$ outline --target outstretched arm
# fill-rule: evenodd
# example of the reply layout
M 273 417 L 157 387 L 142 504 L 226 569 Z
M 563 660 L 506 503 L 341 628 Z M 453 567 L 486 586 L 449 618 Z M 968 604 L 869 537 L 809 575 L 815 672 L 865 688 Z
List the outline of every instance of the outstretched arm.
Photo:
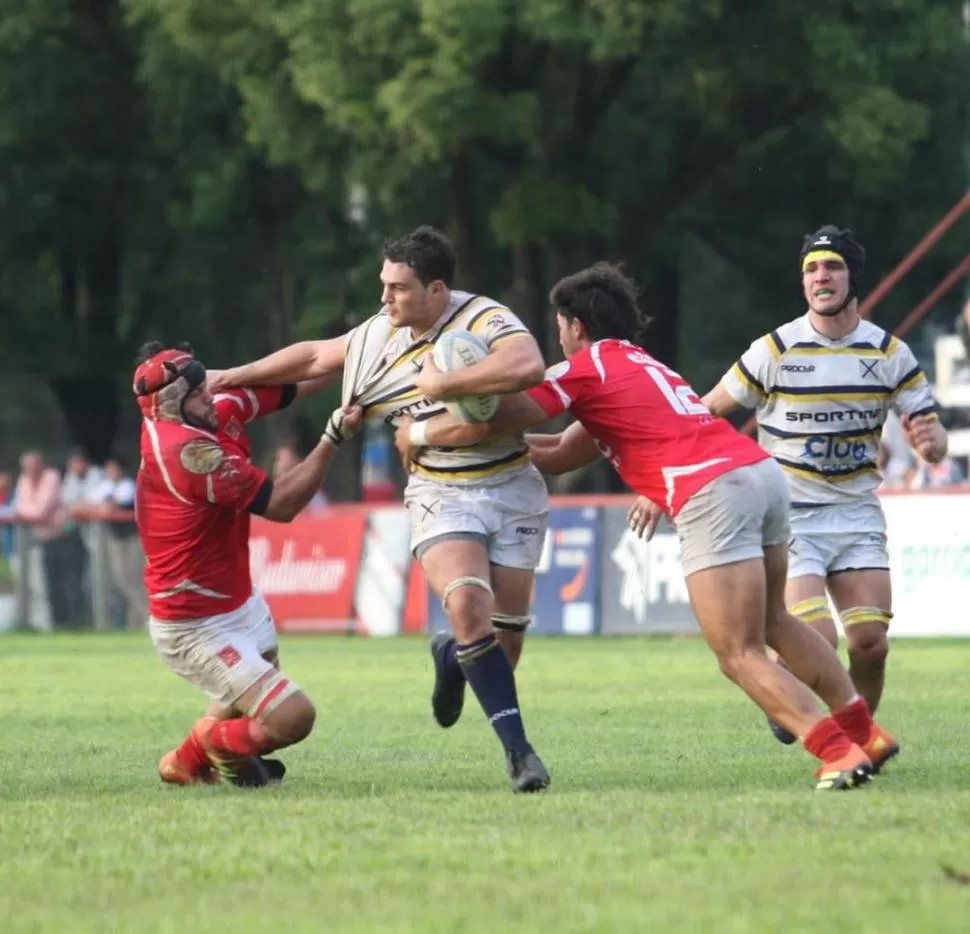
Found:
M 280 384 L 333 379 L 339 376 L 344 363 L 346 347 L 346 337 L 327 340 L 306 341 L 293 344 L 248 364 L 219 371 L 209 371 L 208 382 L 211 390 Z
M 543 474 L 560 474 L 570 472 L 589 465 L 601 458 L 602 454 L 594 440 L 580 423 L 576 422 L 557 435 L 537 435 L 531 434 L 526 436 L 533 462 Z

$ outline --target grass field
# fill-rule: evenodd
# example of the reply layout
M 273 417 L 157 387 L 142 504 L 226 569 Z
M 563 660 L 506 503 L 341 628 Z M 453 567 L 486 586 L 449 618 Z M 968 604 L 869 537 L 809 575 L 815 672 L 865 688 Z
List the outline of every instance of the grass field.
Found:
M 499 746 L 474 705 L 451 732 L 434 726 L 427 704 L 430 668 L 423 640 L 288 639 L 283 644 L 284 664 L 318 702 L 316 734 L 283 757 L 291 769 L 284 786 L 262 791 L 164 787 L 156 780 L 155 759 L 179 739 L 201 708 L 200 698 L 156 662 L 146 636 L 89 636 L 0 638 L 0 932 L 53 932 L 489 932 L 959 932 L 970 930 L 970 890 L 945 878 L 941 864 L 970 871 L 970 748 L 967 713 L 970 696 L 970 645 L 953 642 L 895 642 L 883 719 L 905 745 L 897 765 L 862 793 L 815 794 L 808 754 L 776 745 L 756 711 L 720 677 L 704 646 L 694 641 L 532 640 L 520 672 L 521 697 L 532 739 L 553 771 L 553 787 L 543 796 L 512 797 L 507 788 Z

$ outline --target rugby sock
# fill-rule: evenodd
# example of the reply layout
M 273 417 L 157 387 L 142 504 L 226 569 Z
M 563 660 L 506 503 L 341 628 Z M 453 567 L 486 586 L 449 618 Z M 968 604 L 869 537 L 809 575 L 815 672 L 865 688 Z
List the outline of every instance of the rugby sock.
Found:
M 449 675 L 457 680 L 465 678 L 465 674 L 458 657 L 458 653 L 459 647 L 455 639 L 447 643 L 442 654 L 442 660 Z
M 468 682 L 478 699 L 490 723 L 506 750 L 525 750 L 528 745 L 520 713 L 513 670 L 504 651 L 493 633 L 471 644 L 457 646 L 457 658 Z
M 831 711 L 831 717 L 848 736 L 852 742 L 863 747 L 869 740 L 873 725 L 872 717 L 867 702 L 863 697 L 856 695 L 855 699 L 839 708 Z
M 249 717 L 242 717 L 221 721 L 214 726 L 209 733 L 209 740 L 213 748 L 218 752 L 231 753 L 242 756 L 258 756 L 275 748 L 267 732 L 260 722 Z
M 197 776 L 210 767 L 209 759 L 191 731 L 176 750 L 176 755 L 180 763 L 188 770 L 191 775 Z
M 853 743 L 832 717 L 826 717 L 817 722 L 803 738 L 803 744 L 806 750 L 824 763 L 837 761 L 851 752 Z

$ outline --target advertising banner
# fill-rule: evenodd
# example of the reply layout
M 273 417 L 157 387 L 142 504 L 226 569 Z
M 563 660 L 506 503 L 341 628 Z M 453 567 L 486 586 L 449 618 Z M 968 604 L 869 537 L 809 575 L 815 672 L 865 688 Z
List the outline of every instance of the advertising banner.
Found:
M 563 507 L 551 509 L 549 527 L 541 559 L 537 570 L 532 609 L 534 620 L 529 634 L 547 634 L 585 636 L 592 635 L 596 631 L 599 591 L 599 530 L 601 510 L 594 507 Z
M 888 495 L 881 498 L 886 515 L 894 613 L 890 631 L 890 636 L 970 636 L 970 493 L 917 495 Z
M 681 563 L 679 541 L 673 529 L 662 520 L 651 542 L 644 542 L 630 531 L 627 522 L 627 507 L 604 507 L 602 514 L 600 561 L 600 631 L 604 634 L 695 634 L 699 631 L 691 610 Z
M 319 518 L 298 519 L 290 524 L 276 523 L 253 517 L 250 543 L 250 565 L 254 584 L 266 598 L 280 632 L 320 632 L 353 630 L 354 622 L 354 592 L 360 565 L 367 519 L 365 512 L 335 510 Z
M 531 611 L 535 618 L 529 631 L 531 635 L 551 634 L 560 635 L 591 635 L 596 631 L 597 603 L 599 584 L 598 562 L 600 510 L 595 507 L 561 507 L 550 510 L 550 524 L 536 576 Z M 430 592 L 428 598 L 429 631 L 450 630 L 450 624 L 439 600 Z

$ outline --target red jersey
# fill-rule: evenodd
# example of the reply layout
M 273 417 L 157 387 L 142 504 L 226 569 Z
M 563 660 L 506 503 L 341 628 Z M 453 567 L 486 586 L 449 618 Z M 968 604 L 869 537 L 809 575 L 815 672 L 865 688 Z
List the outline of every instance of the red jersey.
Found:
M 727 422 L 712 415 L 681 376 L 629 342 L 611 339 L 592 344 L 561 364 L 551 368 L 544 382 L 527 392 L 551 418 L 568 409 L 592 437 L 603 454 L 630 488 L 662 507 L 668 515 L 675 516 L 690 497 L 715 478 L 731 470 L 770 458 L 770 454 Z
M 173 422 L 144 419 L 141 434 L 141 462 L 136 481 L 136 522 L 146 558 L 145 581 L 151 615 L 159 620 L 178 621 L 202 618 L 229 612 L 241 606 L 252 594 L 249 559 L 250 507 L 259 495 L 268 500 L 272 485 L 265 472 L 250 462 L 251 449 L 244 426 L 256 417 L 283 408 L 295 398 L 295 386 L 225 391 L 213 397 L 219 429 L 212 432 Z

